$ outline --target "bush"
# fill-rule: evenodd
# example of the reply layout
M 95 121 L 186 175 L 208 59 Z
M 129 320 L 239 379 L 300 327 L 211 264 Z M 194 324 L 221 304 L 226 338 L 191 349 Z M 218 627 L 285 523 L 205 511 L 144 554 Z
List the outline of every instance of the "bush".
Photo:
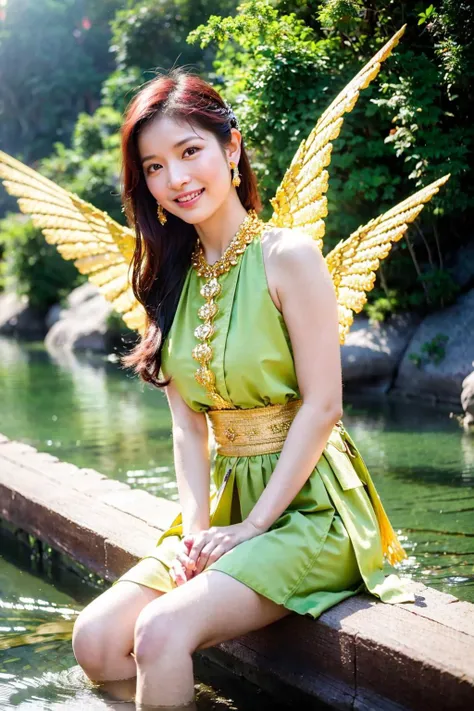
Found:
M 248 0 L 240 5 L 236 17 L 213 16 L 189 35 L 188 41 L 204 47 L 215 45 L 217 53 L 211 80 L 234 106 L 259 179 L 263 201 L 268 201 L 274 194 L 301 140 L 307 136 L 321 113 L 350 79 L 404 23 L 408 25 L 400 42 L 383 65 L 376 81 L 364 91 L 353 111 L 347 116 L 340 136 L 335 140 L 331 163 L 325 243 L 325 252 L 359 227 L 440 176 L 450 172 L 451 179 L 425 208 L 400 242 L 396 243 L 377 275 L 376 289 L 368 295 L 373 317 L 382 318 L 395 310 L 414 309 L 424 311 L 443 306 L 455 299 L 458 289 L 445 266 L 457 248 L 471 240 L 474 205 L 474 106 L 471 101 L 474 70 L 474 8 L 471 3 L 439 0 L 431 5 L 375 2 L 365 3 L 360 0 L 323 0 L 317 9 L 299 0 Z M 270 217 L 272 211 L 268 202 L 263 217 Z
M 79 274 L 72 262 L 64 260 L 57 251 L 56 247 L 47 243 L 41 231 L 33 226 L 32 221 L 25 216 L 9 213 L 0 223 L 0 243 L 4 251 L 3 258 L 0 264 L 0 283 L 4 289 L 13 290 L 20 296 L 25 295 L 31 307 L 44 315 L 51 306 L 65 298 L 70 291 L 84 282 L 86 277 Z

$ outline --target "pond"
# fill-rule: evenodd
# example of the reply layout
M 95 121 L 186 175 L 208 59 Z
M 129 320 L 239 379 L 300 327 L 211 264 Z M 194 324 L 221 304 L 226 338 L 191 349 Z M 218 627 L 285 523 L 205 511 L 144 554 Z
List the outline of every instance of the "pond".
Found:
M 49 354 L 41 343 L 27 343 L 0 337 L 0 432 L 80 466 L 90 468 L 167 498 L 177 499 L 172 460 L 171 419 L 164 394 L 141 383 L 131 373 L 120 368 L 115 356 L 67 353 Z M 474 603 L 474 438 L 463 431 L 456 420 L 449 417 L 449 409 L 380 397 L 376 399 L 345 399 L 344 423 L 358 445 L 371 472 L 386 509 L 408 555 L 400 567 L 400 573 Z

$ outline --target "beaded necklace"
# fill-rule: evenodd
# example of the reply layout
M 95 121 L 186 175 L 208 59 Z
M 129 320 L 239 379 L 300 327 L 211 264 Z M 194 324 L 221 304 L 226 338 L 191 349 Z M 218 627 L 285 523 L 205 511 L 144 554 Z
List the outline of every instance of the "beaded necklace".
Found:
M 265 224 L 257 215 L 254 210 L 249 210 L 247 215 L 239 227 L 235 235 L 222 255 L 214 264 L 209 265 L 205 259 L 199 237 L 191 257 L 191 264 L 199 276 L 207 279 L 200 289 L 200 293 L 207 302 L 198 309 L 198 316 L 204 322 L 194 329 L 194 335 L 201 342 L 192 350 L 192 356 L 200 365 L 194 375 L 197 382 L 204 388 L 217 409 L 235 409 L 233 405 L 222 397 L 217 391 L 215 384 L 215 375 L 209 366 L 213 356 L 213 350 L 209 342 L 216 331 L 213 321 L 219 309 L 215 300 L 221 292 L 222 288 L 217 278 L 227 272 L 238 263 L 239 257 L 254 238 L 262 232 Z

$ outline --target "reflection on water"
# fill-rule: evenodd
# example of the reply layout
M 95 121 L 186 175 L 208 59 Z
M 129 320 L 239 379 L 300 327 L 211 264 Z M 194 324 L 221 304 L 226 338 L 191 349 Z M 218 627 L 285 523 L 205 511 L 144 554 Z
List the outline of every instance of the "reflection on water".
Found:
M 353 402 L 345 407 L 344 423 L 357 443 L 375 482 L 385 507 L 396 530 L 401 532 L 400 539 L 409 557 L 399 567 L 401 572 L 429 585 L 465 600 L 474 601 L 474 437 L 461 430 L 456 420 L 449 417 L 449 410 L 385 399 Z
M 83 467 L 88 467 L 169 498 L 176 498 L 173 469 L 169 411 L 163 394 L 144 385 L 118 367 L 117 363 L 98 356 L 49 355 L 41 344 L 23 344 L 0 337 L 0 432 Z M 446 411 L 387 400 L 346 402 L 344 423 L 359 446 L 392 521 L 410 558 L 399 567 L 401 573 L 474 603 L 474 438 L 464 433 Z M 90 683 L 76 662 L 70 645 L 73 622 L 81 608 L 101 590 L 85 593 L 81 586 L 67 594 L 0 556 L 0 708 L 33 711 L 136 708 L 134 704 L 114 702 Z M 199 711 L 277 709 L 276 702 L 250 696 L 239 702 L 220 695 L 201 682 L 197 687 Z
M 23 711 L 101 711 L 115 709 L 135 711 L 135 702 L 117 701 L 119 697 L 94 684 L 84 675 L 73 654 L 71 640 L 74 622 L 81 609 L 101 591 L 85 587 L 83 582 L 69 578 L 63 573 L 61 581 L 69 592 L 64 592 L 27 569 L 31 567 L 23 556 L 23 570 L 0 555 L 0 711 L 12 709 Z M 281 706 L 265 694 L 260 694 L 256 688 L 217 669 L 208 674 L 207 669 L 197 660 L 196 671 L 198 678 L 195 687 L 198 711 L 283 711 L 288 708 Z M 7 545 L 1 548 L 7 553 Z
M 134 376 L 103 356 L 81 355 L 59 352 L 52 355 L 45 350 L 43 344 L 27 344 L 0 337 L 0 432 L 11 438 L 20 439 L 41 451 L 45 451 L 81 467 L 93 468 L 109 476 L 173 499 L 177 498 L 172 459 L 169 409 L 163 393 L 142 383 Z
M 83 467 L 89 467 L 168 498 L 177 499 L 173 468 L 169 410 L 163 393 L 143 384 L 105 357 L 70 354 L 49 355 L 42 344 L 27 344 L 0 337 L 0 432 Z M 474 601 L 474 438 L 463 431 L 447 410 L 384 399 L 345 402 L 344 423 L 356 442 L 370 470 L 386 509 L 410 558 L 399 566 L 402 573 L 466 600 Z
M 105 708 L 90 703 L 92 694 L 75 660 L 70 642 L 73 623 L 78 613 L 78 605 L 70 595 L 60 592 L 47 583 L 0 558 L 0 709 L 16 708 L 32 710 L 56 707 L 43 705 L 47 702 L 74 700 L 84 708 Z M 67 708 L 66 704 L 60 708 Z

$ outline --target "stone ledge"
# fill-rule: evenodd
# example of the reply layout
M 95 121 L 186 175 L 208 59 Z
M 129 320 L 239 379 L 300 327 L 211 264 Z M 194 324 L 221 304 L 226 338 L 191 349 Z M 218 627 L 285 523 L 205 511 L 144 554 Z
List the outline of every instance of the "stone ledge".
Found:
M 369 595 L 357 595 L 329 609 L 316 620 L 294 614 L 262 630 L 222 644 L 202 654 L 289 701 L 297 699 L 299 708 L 316 708 L 322 702 L 339 709 L 399 711 L 409 709 L 415 711 L 465 710 L 474 706 L 474 605 L 413 581 L 416 602 L 396 605 L 382 604 Z M 109 581 L 113 581 L 147 552 L 179 510 L 176 504 L 112 480 L 91 469 L 81 469 L 21 443 L 12 441 L 0 434 L 0 516 L 77 560 Z

